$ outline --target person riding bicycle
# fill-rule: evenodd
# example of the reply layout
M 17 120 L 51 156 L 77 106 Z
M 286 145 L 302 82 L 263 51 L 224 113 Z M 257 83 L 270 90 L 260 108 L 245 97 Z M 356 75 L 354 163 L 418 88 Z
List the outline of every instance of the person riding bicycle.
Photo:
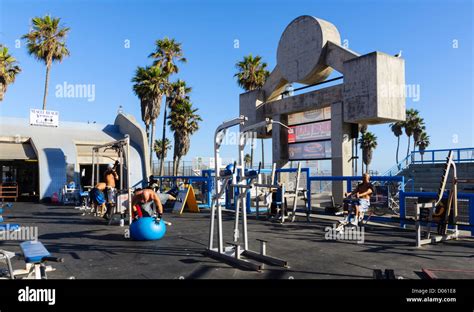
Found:
M 368 209 L 370 205 L 370 196 L 374 191 L 374 187 L 370 181 L 370 176 L 368 173 L 364 173 L 362 177 L 363 179 L 362 183 L 358 184 L 356 188 L 352 192 L 344 194 L 346 197 L 350 196 L 354 196 L 359 199 L 359 205 L 355 205 L 355 220 L 350 222 L 357 226 L 361 213 L 365 213 Z

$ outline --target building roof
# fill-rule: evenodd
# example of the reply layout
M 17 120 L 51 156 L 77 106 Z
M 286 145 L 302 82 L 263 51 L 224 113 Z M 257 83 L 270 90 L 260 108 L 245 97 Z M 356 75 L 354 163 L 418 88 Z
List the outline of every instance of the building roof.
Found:
M 114 124 L 107 125 L 90 123 L 60 121 L 58 127 L 31 126 L 27 118 L 0 117 L 0 143 L 4 149 L 0 148 L 0 159 L 25 159 L 29 153 L 24 145 L 30 145 L 40 164 L 40 197 L 49 196 L 63 186 L 66 181 L 66 168 L 72 166 L 78 174 L 78 167 L 80 163 L 91 163 L 91 156 L 84 157 L 81 146 L 89 146 L 100 145 L 125 138 L 126 133 L 130 136 L 130 158 L 131 186 L 144 183 L 149 173 L 149 167 L 146 155 L 149 155 L 146 138 L 143 130 L 138 124 L 133 116 L 120 113 L 115 119 Z

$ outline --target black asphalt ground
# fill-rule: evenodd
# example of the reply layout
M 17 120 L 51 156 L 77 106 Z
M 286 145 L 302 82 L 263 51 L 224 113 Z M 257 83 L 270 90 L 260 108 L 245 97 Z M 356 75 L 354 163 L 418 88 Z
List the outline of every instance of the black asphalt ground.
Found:
M 289 261 L 290 269 L 269 266 L 261 273 L 237 269 L 202 255 L 208 240 L 209 213 L 174 215 L 170 213 L 165 214 L 165 219 L 173 223 L 162 240 L 142 242 L 124 239 L 124 230 L 128 228 L 108 224 L 99 218 L 83 214 L 73 207 L 26 203 L 14 203 L 14 207 L 4 210 L 5 222 L 38 227 L 39 238 L 53 255 L 65 258 L 65 263 L 51 263 L 57 270 L 48 274 L 48 278 L 105 279 L 137 278 L 142 279 L 238 279 L 242 278 L 261 279 L 372 279 L 373 269 L 393 269 L 396 275 L 408 279 L 419 279 L 423 277 L 422 268 L 454 270 L 458 273 L 438 273 L 443 278 L 474 278 L 473 274 L 461 273 L 466 270 L 474 270 L 474 239 L 466 239 L 425 246 L 419 249 L 414 246 L 414 232 L 397 228 L 370 224 L 365 227 L 365 239 L 363 245 L 352 241 L 325 240 L 325 227 L 333 225 L 334 221 L 318 219 L 308 223 L 302 218 L 294 223 L 281 224 L 249 219 L 250 247 L 258 251 L 257 238 L 268 240 L 267 253 Z M 15 252 L 20 252 L 18 241 L 2 241 L 0 248 Z M 226 241 L 231 239 L 233 222 L 231 214 L 225 214 Z M 13 265 L 16 270 L 25 265 L 22 260 L 14 258 Z

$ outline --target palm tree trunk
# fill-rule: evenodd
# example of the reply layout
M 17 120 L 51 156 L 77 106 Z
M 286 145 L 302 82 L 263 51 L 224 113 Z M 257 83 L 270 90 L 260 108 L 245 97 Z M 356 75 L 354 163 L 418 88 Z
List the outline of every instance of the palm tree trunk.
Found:
M 45 87 L 44 91 L 43 106 L 43 110 L 46 110 L 46 106 L 48 91 L 49 79 L 49 75 L 50 71 L 51 63 L 48 62 L 47 66 L 46 64 L 46 72 Z
M 146 132 L 147 144 L 149 144 L 150 140 L 150 131 L 149 127 L 150 129 L 149 125 L 146 125 Z
M 152 174 L 154 174 L 153 169 L 153 145 L 155 134 L 155 121 L 153 120 L 151 124 L 151 128 L 150 143 L 150 160 L 149 158 L 150 166 L 151 171 L 152 169 Z
M 177 156 L 175 156 L 173 160 L 173 174 L 174 176 L 178 175 L 179 170 L 179 166 L 180 160 L 181 157 Z
M 162 132 L 163 130 L 162 141 L 162 147 L 160 160 L 159 173 L 161 175 L 163 175 L 164 165 L 165 144 L 166 136 L 166 126 L 167 112 L 166 105 L 164 105 L 164 114 L 163 127 Z
M 400 140 L 400 136 L 397 136 L 397 143 L 396 158 L 396 163 L 398 166 L 399 160 L 399 152 Z
M 408 158 L 410 151 L 410 140 L 411 136 L 408 136 L 408 140 L 407 151 L 407 155 L 406 155 L 407 157 L 406 164 L 408 164 Z
M 5 92 L 6 92 L 6 89 L 4 84 L 0 82 L 0 101 L 3 101 Z

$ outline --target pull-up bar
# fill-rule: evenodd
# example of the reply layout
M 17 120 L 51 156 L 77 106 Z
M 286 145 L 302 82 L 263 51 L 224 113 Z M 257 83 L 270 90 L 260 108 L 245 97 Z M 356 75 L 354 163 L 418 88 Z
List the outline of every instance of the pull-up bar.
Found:
M 100 149 L 104 149 L 111 148 L 116 150 L 118 154 L 119 161 L 120 179 L 120 191 L 126 190 L 128 194 L 128 202 L 129 224 L 131 224 L 132 220 L 131 194 L 130 181 L 130 172 L 129 168 L 130 156 L 130 138 L 128 134 L 126 134 L 124 139 L 111 142 L 95 146 L 92 149 L 92 186 L 95 186 L 99 181 L 99 166 L 100 162 L 98 156 Z M 123 173 L 124 163 L 127 170 L 126 182 L 126 186 L 124 189 L 124 178 Z

